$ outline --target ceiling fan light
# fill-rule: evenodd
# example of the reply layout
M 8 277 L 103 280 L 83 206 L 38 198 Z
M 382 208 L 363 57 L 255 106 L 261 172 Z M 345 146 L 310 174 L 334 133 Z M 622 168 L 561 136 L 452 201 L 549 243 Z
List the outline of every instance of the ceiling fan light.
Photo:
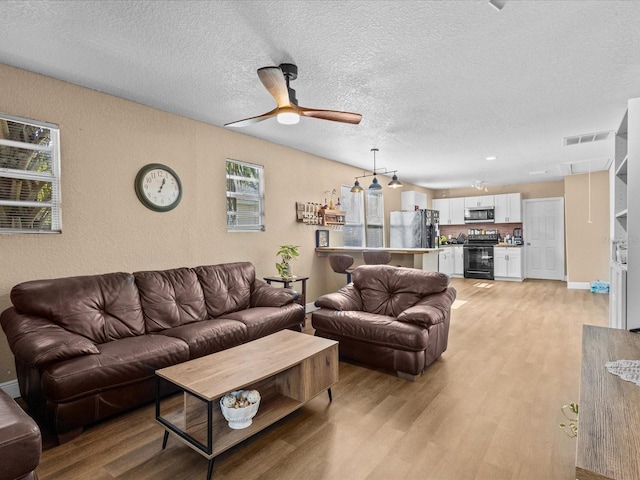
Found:
M 350 192 L 353 193 L 358 193 L 363 192 L 363 188 L 360 185 L 358 180 L 356 180 L 353 187 L 351 188 Z
M 299 123 L 300 119 L 299 114 L 293 111 L 284 111 L 277 114 L 277 121 L 281 124 L 290 125 Z
M 388 183 L 388 187 L 394 188 L 398 188 L 403 187 L 403 185 L 398 179 L 397 175 L 395 174 L 394 174 L 391 181 Z
M 381 190 L 382 188 L 382 187 L 379 183 L 375 175 L 371 184 L 368 188 L 370 190 Z

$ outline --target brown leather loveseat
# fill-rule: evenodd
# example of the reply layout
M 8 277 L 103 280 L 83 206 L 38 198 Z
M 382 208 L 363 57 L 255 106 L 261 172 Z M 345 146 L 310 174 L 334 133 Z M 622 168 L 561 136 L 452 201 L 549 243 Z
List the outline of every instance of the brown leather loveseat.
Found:
M 296 291 L 269 286 L 255 275 L 255 268 L 250 262 L 224 264 L 159 271 L 97 275 L 25 282 L 14 287 L 11 293 L 12 307 L 2 313 L 0 320 L 14 356 L 21 395 L 31 409 L 51 426 L 62 443 L 81 433 L 85 425 L 150 401 L 154 398 L 154 374 L 155 370 L 235 346 L 284 329 L 301 329 L 304 321 L 304 307 L 294 301 L 297 297 Z
M 385 265 L 364 265 L 356 268 L 352 274 L 353 282 L 335 292 L 319 297 L 314 304 L 321 309 L 312 312 L 312 324 L 316 335 L 339 341 L 340 356 L 374 367 L 396 372 L 400 377 L 412 380 L 423 372 L 425 368 L 439 358 L 447 348 L 451 306 L 456 296 L 455 288 L 449 287 L 449 277 L 445 274 Z

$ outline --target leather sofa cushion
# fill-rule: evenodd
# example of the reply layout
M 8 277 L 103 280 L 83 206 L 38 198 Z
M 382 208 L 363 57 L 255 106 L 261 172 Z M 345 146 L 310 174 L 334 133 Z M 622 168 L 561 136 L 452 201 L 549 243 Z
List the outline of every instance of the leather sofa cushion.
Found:
M 336 311 L 322 308 L 313 312 L 313 327 L 320 332 L 325 330 L 340 337 L 402 350 L 421 351 L 427 348 L 429 335 L 428 330 L 421 326 L 406 322 L 397 321 L 394 317 L 359 311 Z
M 404 311 L 397 317 L 399 321 L 403 321 L 415 323 L 427 327 L 446 321 L 449 318 L 451 306 L 455 300 L 457 291 L 453 288 L 449 288 L 442 292 L 428 296 L 420 300 L 420 302 Z
M 447 287 L 449 282 L 449 277 L 441 273 L 424 271 L 412 268 L 402 268 L 386 265 L 364 265 L 356 268 L 352 275 L 354 286 L 360 293 L 364 311 L 377 314 L 397 317 L 401 312 L 414 305 L 423 297 L 444 291 Z
M 161 335 L 165 335 L 181 339 L 188 345 L 190 354 L 190 359 L 193 359 L 239 345 L 247 341 L 247 327 L 241 322 L 225 319 L 212 319 L 192 323 L 163 331 Z
M 282 307 L 257 307 L 231 313 L 224 315 L 223 319 L 230 319 L 241 322 L 246 326 L 248 336 L 247 340 L 253 340 L 279 331 L 288 328 L 292 328 L 300 325 L 304 318 L 304 308 L 296 302 Z
M 0 318 L 1 323 L 15 357 L 24 363 L 37 368 L 41 368 L 51 363 L 83 355 L 100 353 L 95 344 L 85 337 L 72 333 L 44 318 L 31 315 L 20 314 L 16 312 L 15 307 L 11 307 L 3 312 Z
M 207 318 L 203 292 L 197 276 L 194 270 L 189 268 L 179 268 L 171 270 L 135 272 L 134 277 L 140 293 L 140 299 L 143 309 L 146 332 L 156 332 L 202 320 Z
M 186 343 L 179 339 L 161 335 L 149 334 L 144 336 L 127 338 L 98 345 L 100 353 L 66 360 L 52 365 L 42 373 L 42 392 L 50 402 L 61 403 L 92 395 L 110 389 L 147 379 L 153 378 L 156 369 L 162 368 L 189 360 L 189 349 Z
M 219 265 L 201 266 L 194 268 L 203 289 L 207 313 L 210 318 L 216 318 L 228 313 L 246 309 L 250 306 L 251 289 L 255 278 L 255 267 L 250 262 L 238 262 Z
M 25 282 L 15 286 L 11 292 L 11 300 L 18 312 L 47 318 L 67 330 L 85 337 L 96 343 L 103 343 L 122 338 L 143 335 L 145 331 L 141 305 L 138 292 L 133 275 L 126 273 L 111 273 L 102 275 L 83 276 Z
M 34 471 L 39 464 L 41 452 L 41 435 L 38 425 L 20 407 L 10 396 L 0 389 L 0 460 L 0 480 L 12 480 L 20 478 Z

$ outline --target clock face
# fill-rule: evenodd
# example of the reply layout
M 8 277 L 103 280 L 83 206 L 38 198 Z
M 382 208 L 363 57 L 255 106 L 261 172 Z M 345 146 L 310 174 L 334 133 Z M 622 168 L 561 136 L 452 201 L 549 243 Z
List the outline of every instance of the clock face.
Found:
M 174 171 L 168 167 L 160 164 L 149 164 L 142 168 L 137 174 L 135 184 L 136 193 L 139 199 L 146 207 L 156 211 L 168 211 L 176 207 L 181 200 L 182 190 L 180 179 Z

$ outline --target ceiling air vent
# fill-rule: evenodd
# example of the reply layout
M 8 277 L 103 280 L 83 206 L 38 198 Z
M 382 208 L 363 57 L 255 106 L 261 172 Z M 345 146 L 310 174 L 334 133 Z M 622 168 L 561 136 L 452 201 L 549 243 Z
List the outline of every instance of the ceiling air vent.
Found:
M 585 134 L 569 137 L 564 137 L 564 145 L 566 146 L 582 144 L 605 140 L 608 138 L 611 132 L 607 131 L 605 132 L 601 132 L 595 133 Z
M 597 158 L 594 159 L 565 163 L 560 163 L 559 165 L 560 172 L 563 176 L 608 170 L 611 164 L 611 160 L 608 158 Z

